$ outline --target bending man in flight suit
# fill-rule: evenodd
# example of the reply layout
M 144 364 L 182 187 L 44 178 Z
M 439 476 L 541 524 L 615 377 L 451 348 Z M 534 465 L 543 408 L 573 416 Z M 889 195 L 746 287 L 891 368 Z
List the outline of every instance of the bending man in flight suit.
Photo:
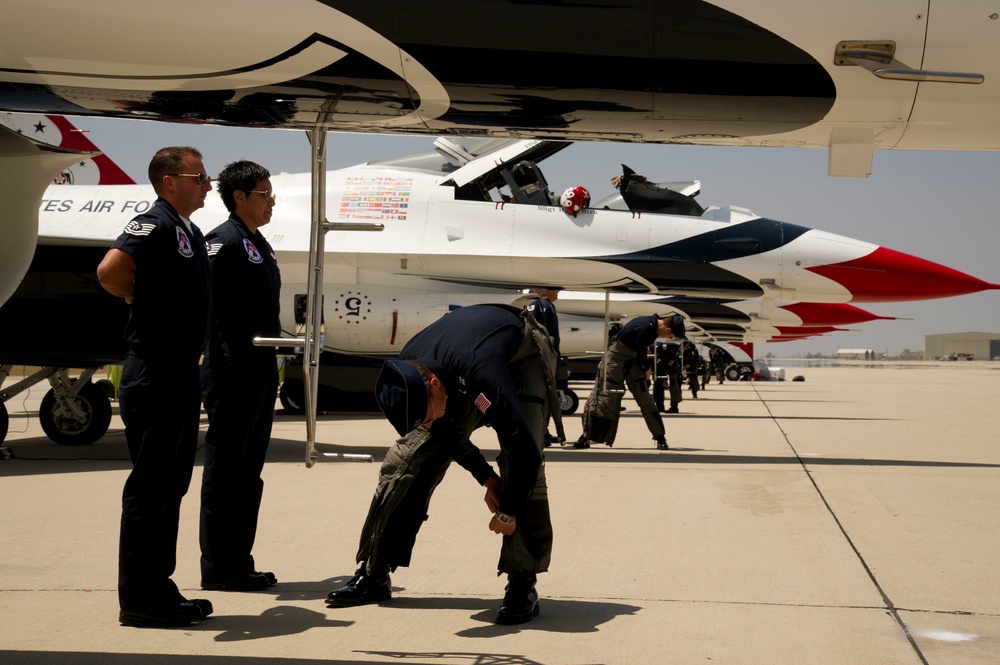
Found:
M 527 311 L 501 305 L 477 305 L 456 310 L 421 331 L 405 345 L 399 359 L 385 362 L 376 385 L 376 400 L 400 437 L 384 458 L 377 489 L 364 524 L 356 560 L 361 564 L 351 581 L 327 595 L 328 606 L 353 606 L 391 598 L 390 571 L 409 564 L 417 532 L 426 518 L 430 499 L 453 458 L 487 488 L 485 500 L 493 515 L 488 529 L 503 536 L 498 571 L 508 575 L 506 592 L 495 621 L 501 624 L 525 623 L 538 614 L 536 575 L 547 570 L 551 554 L 552 534 L 541 444 L 551 405 L 558 404 L 554 386 L 556 357 L 546 332 Z M 484 425 L 492 427 L 500 441 L 499 478 L 469 439 L 471 432 Z M 557 431 L 562 435 L 562 420 L 556 415 Z
M 658 449 L 668 450 L 662 419 L 649 392 L 645 377 L 648 368 L 647 357 L 649 348 L 658 337 L 670 338 L 684 336 L 683 317 L 676 315 L 669 318 L 669 322 L 655 314 L 647 317 L 638 317 L 625 324 L 609 347 L 606 355 L 601 361 L 592 391 L 586 402 L 583 416 L 583 433 L 573 447 L 580 448 L 589 448 L 591 443 L 604 443 L 610 447 L 615 441 L 620 414 L 621 400 L 626 384 L 635 399 Z

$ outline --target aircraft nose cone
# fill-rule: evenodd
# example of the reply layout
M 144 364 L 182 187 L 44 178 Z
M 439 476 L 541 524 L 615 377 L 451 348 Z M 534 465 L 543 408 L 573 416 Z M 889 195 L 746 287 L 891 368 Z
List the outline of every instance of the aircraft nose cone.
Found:
M 808 270 L 839 283 L 853 293 L 852 302 L 898 302 L 952 297 L 994 289 L 1000 289 L 1000 284 L 992 284 L 948 267 L 880 246 L 865 257 L 840 263 L 809 267 Z
M 830 326 L 855 324 L 878 320 L 891 320 L 895 317 L 877 315 L 866 310 L 844 303 L 814 303 L 804 302 L 783 305 L 782 308 L 798 316 L 805 326 L 817 326 L 826 325 Z

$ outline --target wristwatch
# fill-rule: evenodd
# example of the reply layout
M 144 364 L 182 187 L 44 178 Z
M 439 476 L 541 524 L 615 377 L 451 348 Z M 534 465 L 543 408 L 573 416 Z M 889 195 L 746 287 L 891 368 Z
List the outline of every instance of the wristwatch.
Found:
M 515 517 L 498 511 L 496 514 L 498 521 L 503 524 L 509 524 L 515 521 Z

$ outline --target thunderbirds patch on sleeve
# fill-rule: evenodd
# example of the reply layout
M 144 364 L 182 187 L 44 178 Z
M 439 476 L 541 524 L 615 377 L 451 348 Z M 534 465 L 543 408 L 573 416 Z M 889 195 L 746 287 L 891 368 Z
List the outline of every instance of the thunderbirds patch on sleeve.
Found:
M 178 227 L 176 233 L 177 233 L 178 247 L 178 253 L 185 258 L 191 258 L 194 254 L 190 240 L 187 235 L 182 229 Z
M 252 263 L 259 264 L 263 262 L 263 258 L 253 243 L 249 239 L 243 238 L 243 244 L 248 256 L 248 260 Z

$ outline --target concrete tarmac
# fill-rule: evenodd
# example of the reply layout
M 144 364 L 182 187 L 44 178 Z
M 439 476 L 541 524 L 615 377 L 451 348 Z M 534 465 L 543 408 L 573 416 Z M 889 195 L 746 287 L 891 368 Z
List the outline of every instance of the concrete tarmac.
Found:
M 325 594 L 352 576 L 359 531 L 376 482 L 378 465 L 395 434 L 379 414 L 340 414 L 320 417 L 318 440 L 325 451 L 373 454 L 375 464 L 331 462 L 305 468 L 303 418 L 278 416 L 264 477 L 266 485 L 255 551 L 259 568 L 276 572 L 278 585 L 257 594 L 200 591 L 198 528 L 200 461 L 183 507 L 175 579 L 185 596 L 211 599 L 216 613 L 200 624 L 178 629 L 137 629 L 117 625 L 117 547 L 121 491 L 130 466 L 117 410 L 108 436 L 88 447 L 60 447 L 43 436 L 35 415 L 42 389 L 9 401 L 12 459 L 0 460 L 0 664 L 60 664 L 393 663 L 444 665 L 654 663 L 987 665 L 1000 659 L 1000 362 L 788 368 L 806 381 L 712 383 L 694 401 L 686 390 L 680 415 L 664 415 L 671 451 L 656 451 L 634 402 L 626 398 L 616 447 L 584 450 L 555 446 L 545 452 L 555 539 L 551 571 L 540 576 L 541 615 L 520 627 L 492 623 L 506 581 L 495 574 L 500 538 L 489 531 L 483 490 L 456 464 L 437 491 L 409 567 L 393 573 L 393 599 L 378 606 L 329 609 Z M 491 460 L 499 450 L 492 430 L 480 430 L 473 438 Z M 575 440 L 581 425 L 578 415 L 567 418 L 567 434 Z

